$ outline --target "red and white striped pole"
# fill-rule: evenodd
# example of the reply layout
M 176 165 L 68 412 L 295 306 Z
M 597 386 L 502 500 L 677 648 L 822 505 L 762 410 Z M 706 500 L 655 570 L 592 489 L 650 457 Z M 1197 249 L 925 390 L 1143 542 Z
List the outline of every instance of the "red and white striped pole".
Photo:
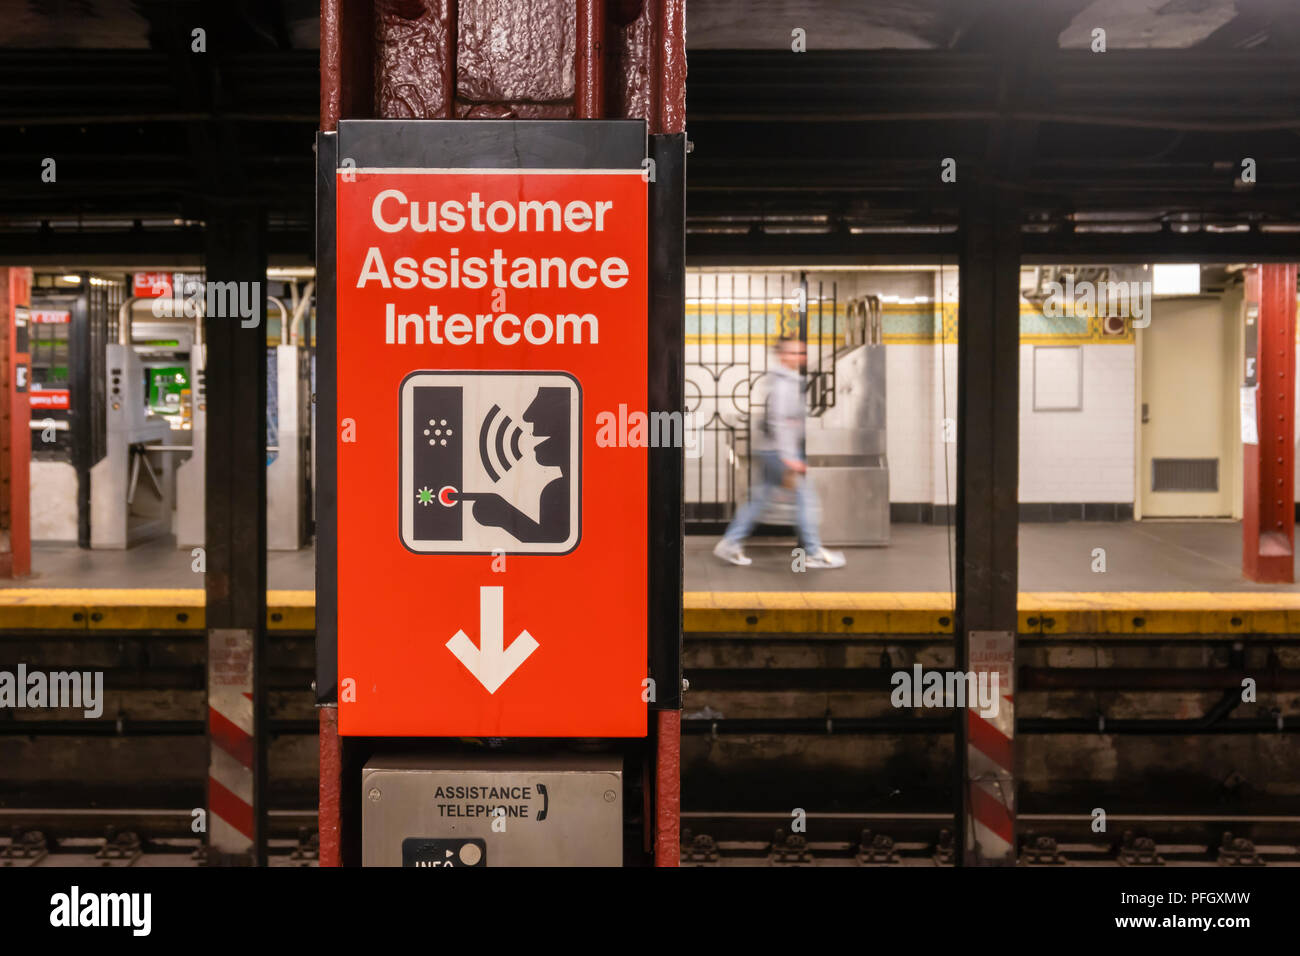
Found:
M 257 857 L 257 830 L 254 783 L 255 777 L 254 636 L 251 631 L 240 629 L 211 629 L 209 633 L 208 659 L 209 663 L 208 726 L 210 758 L 208 792 L 208 863 L 220 865 L 255 865 Z
M 970 634 L 968 667 L 976 676 L 977 686 L 993 688 L 993 674 L 997 678 L 996 713 L 983 714 L 976 701 L 967 700 L 967 731 L 965 821 L 965 863 L 979 865 L 1014 865 L 1016 861 L 1015 828 L 1014 701 L 1015 634 L 1005 631 L 975 631 Z

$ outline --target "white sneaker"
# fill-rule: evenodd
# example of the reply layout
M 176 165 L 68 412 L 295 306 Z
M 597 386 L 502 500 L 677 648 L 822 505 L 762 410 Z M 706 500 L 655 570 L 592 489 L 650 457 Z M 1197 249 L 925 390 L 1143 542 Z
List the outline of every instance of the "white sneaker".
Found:
M 846 563 L 845 555 L 841 552 L 832 551 L 822 548 L 807 556 L 804 563 L 805 568 L 827 569 L 844 567 Z
M 748 566 L 752 564 L 752 560 L 744 554 L 743 549 L 740 545 L 731 545 L 725 539 L 718 542 L 712 553 L 721 560 L 740 566 Z

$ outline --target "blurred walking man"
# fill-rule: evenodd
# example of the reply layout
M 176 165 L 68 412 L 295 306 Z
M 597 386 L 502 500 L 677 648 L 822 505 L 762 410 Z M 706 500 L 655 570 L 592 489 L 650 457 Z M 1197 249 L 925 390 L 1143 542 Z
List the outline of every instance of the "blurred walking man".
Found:
M 749 501 L 739 510 L 714 551 L 718 558 L 740 566 L 750 565 L 753 561 L 743 552 L 743 542 L 750 535 L 777 487 L 794 488 L 796 502 L 796 521 L 800 544 L 805 550 L 805 568 L 837 568 L 845 565 L 844 554 L 823 548 L 815 520 L 815 497 L 807 477 L 807 467 L 802 453 L 806 414 L 803 392 L 802 372 L 806 358 L 806 346 L 797 338 L 781 338 L 776 345 L 777 363 L 770 373 L 771 379 L 762 426 L 755 440 L 755 448 L 760 464 L 760 480 L 751 490 Z

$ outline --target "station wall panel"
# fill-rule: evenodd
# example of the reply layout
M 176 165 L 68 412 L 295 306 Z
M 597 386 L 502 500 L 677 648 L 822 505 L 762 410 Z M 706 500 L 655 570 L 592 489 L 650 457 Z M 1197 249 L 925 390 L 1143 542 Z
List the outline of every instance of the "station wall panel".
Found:
M 1080 345 L 1082 359 L 1081 398 L 1079 410 L 1035 410 L 1033 389 L 1035 350 L 1046 346 L 1022 343 L 1020 374 L 1020 446 L 1019 497 L 1021 502 L 1133 502 L 1134 496 L 1135 440 L 1135 349 L 1125 345 Z

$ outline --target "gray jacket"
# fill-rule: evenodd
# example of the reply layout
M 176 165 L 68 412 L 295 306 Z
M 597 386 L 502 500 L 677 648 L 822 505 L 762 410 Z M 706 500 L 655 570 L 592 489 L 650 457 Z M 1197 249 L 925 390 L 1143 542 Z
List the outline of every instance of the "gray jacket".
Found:
M 767 397 L 764 410 L 764 419 L 756 434 L 755 451 L 775 451 L 784 459 L 801 459 L 805 427 L 806 411 L 801 374 L 778 363 L 769 370 Z

